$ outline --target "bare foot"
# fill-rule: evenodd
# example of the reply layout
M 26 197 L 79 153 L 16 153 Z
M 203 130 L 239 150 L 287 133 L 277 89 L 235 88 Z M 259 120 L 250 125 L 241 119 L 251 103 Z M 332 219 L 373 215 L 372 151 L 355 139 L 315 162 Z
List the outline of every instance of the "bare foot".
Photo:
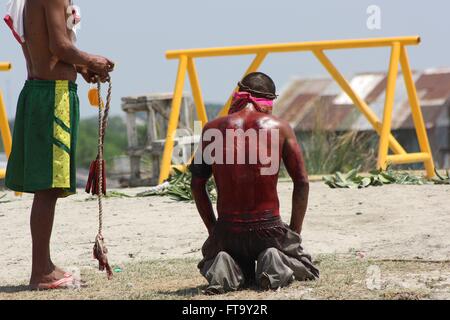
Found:
M 63 278 L 67 273 L 67 272 L 57 266 L 55 266 L 55 268 L 54 272 L 55 272 L 57 277 L 59 278 Z
M 72 287 L 73 283 L 73 278 L 71 274 L 65 273 L 61 269 L 57 270 L 55 269 L 52 273 L 39 277 L 33 277 L 30 281 L 30 286 L 31 290 L 40 290 L 61 289 L 67 289 Z

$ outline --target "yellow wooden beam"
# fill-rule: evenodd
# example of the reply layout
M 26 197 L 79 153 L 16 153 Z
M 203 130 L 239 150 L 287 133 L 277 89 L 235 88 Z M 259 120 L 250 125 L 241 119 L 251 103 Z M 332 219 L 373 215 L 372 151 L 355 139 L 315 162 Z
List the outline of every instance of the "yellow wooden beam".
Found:
M 177 78 L 172 101 L 171 111 L 169 119 L 166 139 L 163 153 L 160 171 L 159 183 L 163 183 L 169 176 L 172 157 L 174 144 L 175 133 L 178 126 L 184 86 L 185 82 L 186 70 L 187 72 L 188 56 L 180 56 Z
M 2 91 L 0 89 L 0 132 L 2 139 L 4 150 L 8 159 L 11 153 L 12 145 L 12 141 L 11 132 L 6 111 L 6 107 L 4 103 Z M 12 68 L 12 64 L 9 62 L 0 62 L 0 71 L 10 71 Z M 4 179 L 6 175 L 6 169 L 0 169 L 0 179 Z M 21 193 L 16 192 L 15 195 L 17 196 L 21 196 Z
M 188 58 L 187 68 L 190 81 L 192 90 L 193 97 L 197 112 L 198 117 L 202 124 L 203 127 L 208 121 L 206 110 L 201 89 L 195 64 L 195 62 L 192 58 Z
M 380 136 L 379 149 L 377 167 L 385 170 L 387 166 L 386 160 L 388 155 L 389 150 L 389 137 L 391 134 L 392 112 L 393 112 L 396 84 L 398 75 L 400 54 L 400 43 L 395 42 L 392 47 L 389 70 L 387 81 L 386 94 L 382 128 Z
M 12 64 L 9 62 L 0 62 L 0 71 L 10 71 L 12 67 Z
M 269 52 L 273 53 L 282 52 L 295 52 L 304 51 L 327 50 L 363 48 L 384 47 L 391 46 L 395 41 L 404 45 L 418 45 L 420 42 L 420 36 L 407 36 L 405 37 L 379 38 L 365 39 L 334 40 L 328 41 L 301 42 L 274 44 L 252 45 L 245 46 L 223 47 L 198 49 L 176 50 L 171 50 L 166 52 L 167 59 L 177 59 L 182 56 L 195 57 L 206 57 L 227 56 L 246 55 L 257 54 L 263 52 Z
M 386 157 L 386 160 L 388 164 L 404 164 L 422 162 L 428 161 L 431 159 L 431 155 L 428 153 L 408 153 L 410 154 L 394 155 L 390 155 Z
M 401 49 L 400 60 L 401 65 L 406 87 L 408 93 L 409 103 L 411 108 L 413 121 L 415 126 L 417 137 L 421 152 L 423 152 L 429 155 L 428 159 L 424 160 L 424 165 L 427 173 L 427 177 L 431 178 L 435 176 L 435 168 L 432 156 L 432 153 L 428 138 L 426 129 L 422 113 L 420 106 L 420 101 L 418 97 L 412 73 L 406 48 L 403 45 Z

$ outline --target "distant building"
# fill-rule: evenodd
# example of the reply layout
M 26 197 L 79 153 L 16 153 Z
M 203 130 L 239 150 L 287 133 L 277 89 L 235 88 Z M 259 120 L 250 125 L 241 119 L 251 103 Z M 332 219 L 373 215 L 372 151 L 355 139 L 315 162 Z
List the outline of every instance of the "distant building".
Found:
M 355 131 L 361 132 L 374 131 L 370 124 L 352 103 L 350 99 L 331 78 L 299 78 L 291 81 L 281 94 L 274 109 L 275 114 L 288 121 L 297 133 L 303 133 L 312 132 L 317 129 L 334 132 Z M 414 77 L 435 162 L 438 168 L 450 168 L 450 69 L 430 69 L 423 72 L 414 72 Z M 408 100 L 407 93 L 402 74 L 399 74 L 397 85 L 393 115 L 392 127 L 393 133 L 406 150 L 410 152 L 415 152 L 419 150 Z M 381 120 L 383 116 L 387 78 L 386 73 L 362 73 L 354 76 L 350 81 L 352 87 L 369 105 L 374 112 Z

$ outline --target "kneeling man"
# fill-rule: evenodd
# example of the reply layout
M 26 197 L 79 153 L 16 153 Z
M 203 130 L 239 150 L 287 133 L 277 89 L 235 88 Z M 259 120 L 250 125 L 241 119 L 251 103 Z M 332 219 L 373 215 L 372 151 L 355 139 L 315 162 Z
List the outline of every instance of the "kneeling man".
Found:
M 208 123 L 203 130 L 201 143 L 193 162 L 189 168 L 192 173 L 192 189 L 198 210 L 210 236 L 202 247 L 203 258 L 198 267 L 209 283 L 206 293 L 217 294 L 235 290 L 255 284 L 264 290 L 287 286 L 294 280 L 313 280 L 319 277 L 319 270 L 312 264 L 311 256 L 304 252 L 301 243 L 301 233 L 308 200 L 309 184 L 301 150 L 294 133 L 288 123 L 272 115 L 273 101 L 276 97 L 276 88 L 271 78 L 264 74 L 258 72 L 247 75 L 239 84 L 239 91 L 235 94 L 228 116 L 219 118 Z M 291 221 L 289 226 L 283 223 L 280 217 L 277 184 L 281 159 L 294 183 Z M 210 176 L 214 176 L 218 194 L 217 208 L 218 212 L 217 220 L 205 186 Z

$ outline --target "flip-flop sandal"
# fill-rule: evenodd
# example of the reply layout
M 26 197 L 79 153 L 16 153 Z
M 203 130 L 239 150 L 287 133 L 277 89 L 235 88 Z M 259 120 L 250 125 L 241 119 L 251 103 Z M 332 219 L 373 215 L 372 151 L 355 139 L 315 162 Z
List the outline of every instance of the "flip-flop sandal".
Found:
M 48 284 L 40 284 L 38 285 L 37 290 L 49 290 L 62 289 L 66 289 L 70 288 L 69 285 L 74 283 L 74 279 L 72 274 L 68 273 L 65 273 L 63 278 Z

